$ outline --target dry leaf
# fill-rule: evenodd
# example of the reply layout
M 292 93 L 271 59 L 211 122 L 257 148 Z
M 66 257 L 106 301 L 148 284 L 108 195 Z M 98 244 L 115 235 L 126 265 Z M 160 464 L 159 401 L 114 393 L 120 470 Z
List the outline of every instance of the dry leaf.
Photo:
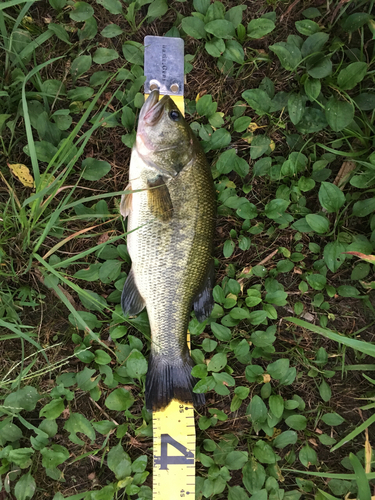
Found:
M 30 170 L 25 165 L 21 164 L 9 164 L 8 162 L 8 166 L 13 174 L 18 178 L 23 185 L 27 187 L 32 188 L 34 187 L 34 180 L 30 173 Z
M 342 253 L 353 255 L 369 263 L 375 263 L 375 255 L 367 255 L 360 252 L 354 251 L 350 251 L 348 252 L 344 252 Z
M 255 123 L 250 123 L 249 127 L 248 125 L 248 130 L 249 132 L 253 132 L 259 128 L 261 128 Z
M 372 454 L 372 449 L 371 445 L 369 441 L 368 432 L 368 428 L 366 428 L 365 431 L 365 470 L 366 474 L 371 472 Z
M 106 242 L 107 240 L 108 242 L 109 237 L 109 233 L 107 232 L 105 233 L 103 233 L 98 239 L 97 243 L 98 245 Z
M 307 312 L 301 315 L 301 317 L 307 321 L 311 323 L 314 321 L 315 317 L 310 313 Z
M 70 411 L 69 408 L 64 408 L 66 409 L 62 412 L 61 417 L 64 419 L 68 419 L 70 415 Z
M 252 132 L 247 132 L 249 133 L 244 134 L 241 139 L 248 143 L 248 145 L 249 143 L 250 145 L 254 138 L 254 136 Z
M 65 296 L 75 309 L 77 309 L 77 305 L 74 299 L 70 293 L 60 285 L 57 285 L 60 290 Z M 53 290 L 52 293 L 55 293 Z
M 274 440 L 277 436 L 281 434 L 281 429 L 279 429 L 275 427 L 273 429 L 274 432 L 272 436 L 267 435 L 266 438 L 269 442 L 270 441 Z
M 207 92 L 207 90 L 203 90 L 205 91 L 200 91 L 202 92 L 198 93 L 195 99 L 196 102 L 198 102 L 200 98 L 202 98 Z
M 344 161 L 334 181 L 334 184 L 340 188 L 342 190 L 344 187 L 348 179 L 350 174 L 356 167 L 356 163 L 352 161 Z

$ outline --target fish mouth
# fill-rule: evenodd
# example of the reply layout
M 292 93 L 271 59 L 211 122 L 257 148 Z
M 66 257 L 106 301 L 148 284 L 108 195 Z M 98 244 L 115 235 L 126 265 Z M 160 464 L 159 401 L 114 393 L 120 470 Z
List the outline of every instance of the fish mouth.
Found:
M 139 153 L 142 157 L 146 157 L 151 152 L 155 151 L 155 147 L 150 140 L 149 127 L 155 126 L 161 118 L 163 114 L 165 105 L 170 96 L 165 95 L 162 99 L 159 100 L 159 90 L 153 90 L 145 102 L 140 112 L 137 131 L 137 148 Z
M 139 119 L 139 123 L 142 124 L 142 123 L 152 126 L 157 124 L 161 117 L 166 103 L 169 98 L 170 97 L 166 95 L 159 101 L 159 90 L 153 90 L 150 94 L 148 98 L 142 108 Z
M 170 172 L 162 168 L 152 161 L 150 154 L 153 153 L 163 153 L 169 150 L 176 149 L 178 145 L 173 145 L 162 148 L 152 143 L 152 139 L 150 136 L 150 128 L 156 125 L 161 118 L 164 112 L 165 106 L 170 98 L 168 95 L 164 95 L 159 101 L 159 90 L 153 90 L 150 94 L 143 106 L 140 112 L 137 131 L 136 145 L 137 151 L 139 155 L 147 165 L 157 170 L 164 176 L 168 178 L 174 178 L 179 172 Z

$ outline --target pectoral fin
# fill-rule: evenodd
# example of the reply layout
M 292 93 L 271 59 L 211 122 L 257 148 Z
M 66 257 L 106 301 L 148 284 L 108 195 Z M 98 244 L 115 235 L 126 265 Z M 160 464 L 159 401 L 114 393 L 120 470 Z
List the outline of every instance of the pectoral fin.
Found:
M 127 216 L 128 216 L 131 210 L 132 200 L 132 193 L 128 193 L 130 194 L 123 194 L 121 198 L 120 208 L 120 212 L 123 216 L 125 220 Z M 126 186 L 125 190 L 131 190 L 132 188 L 130 183 Z
M 139 314 L 143 310 L 145 306 L 145 302 L 139 292 L 135 282 L 134 276 L 133 269 L 131 269 L 124 286 L 121 299 L 122 309 L 125 315 L 129 315 L 131 316 Z
M 212 293 L 215 281 L 214 274 L 214 263 L 211 259 L 208 269 L 206 278 L 201 289 L 194 299 L 193 307 L 195 312 L 196 317 L 200 323 L 209 317 L 213 309 L 214 305 L 214 301 Z
M 148 180 L 148 202 L 149 208 L 153 215 L 159 219 L 165 222 L 171 219 L 173 212 L 173 207 L 170 195 L 168 188 L 163 179 L 162 176 L 158 176 L 153 180 Z

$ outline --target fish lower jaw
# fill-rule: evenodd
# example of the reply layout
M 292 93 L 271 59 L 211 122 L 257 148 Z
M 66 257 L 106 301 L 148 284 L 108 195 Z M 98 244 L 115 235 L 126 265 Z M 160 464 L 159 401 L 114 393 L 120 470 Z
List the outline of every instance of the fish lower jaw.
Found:
M 146 141 L 142 136 L 142 135 L 138 133 L 136 137 L 136 147 L 137 151 L 140 156 L 146 157 L 151 153 L 153 152 L 153 149 L 148 146 L 150 145 L 147 145 Z

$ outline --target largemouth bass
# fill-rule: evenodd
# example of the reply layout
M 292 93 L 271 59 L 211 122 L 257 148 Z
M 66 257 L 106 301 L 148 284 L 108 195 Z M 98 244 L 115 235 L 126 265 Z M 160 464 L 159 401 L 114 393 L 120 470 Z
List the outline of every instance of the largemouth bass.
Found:
M 154 89 L 140 111 L 136 140 L 131 157 L 128 189 L 138 191 L 122 197 L 120 210 L 123 216 L 128 218 L 128 228 L 127 243 L 132 265 L 122 293 L 122 307 L 125 314 L 136 315 L 146 307 L 150 323 L 152 337 L 145 392 L 147 410 L 158 410 L 167 406 L 172 399 L 197 405 L 204 404 L 204 395 L 192 393 L 197 380 L 190 374 L 194 363 L 190 356 L 187 344 L 187 332 L 192 305 L 198 320 L 202 321 L 210 315 L 213 305 L 212 290 L 214 282 L 214 271 L 212 255 L 216 208 L 214 187 L 210 169 L 201 146 L 170 96 L 164 96 L 159 102 L 159 92 Z

